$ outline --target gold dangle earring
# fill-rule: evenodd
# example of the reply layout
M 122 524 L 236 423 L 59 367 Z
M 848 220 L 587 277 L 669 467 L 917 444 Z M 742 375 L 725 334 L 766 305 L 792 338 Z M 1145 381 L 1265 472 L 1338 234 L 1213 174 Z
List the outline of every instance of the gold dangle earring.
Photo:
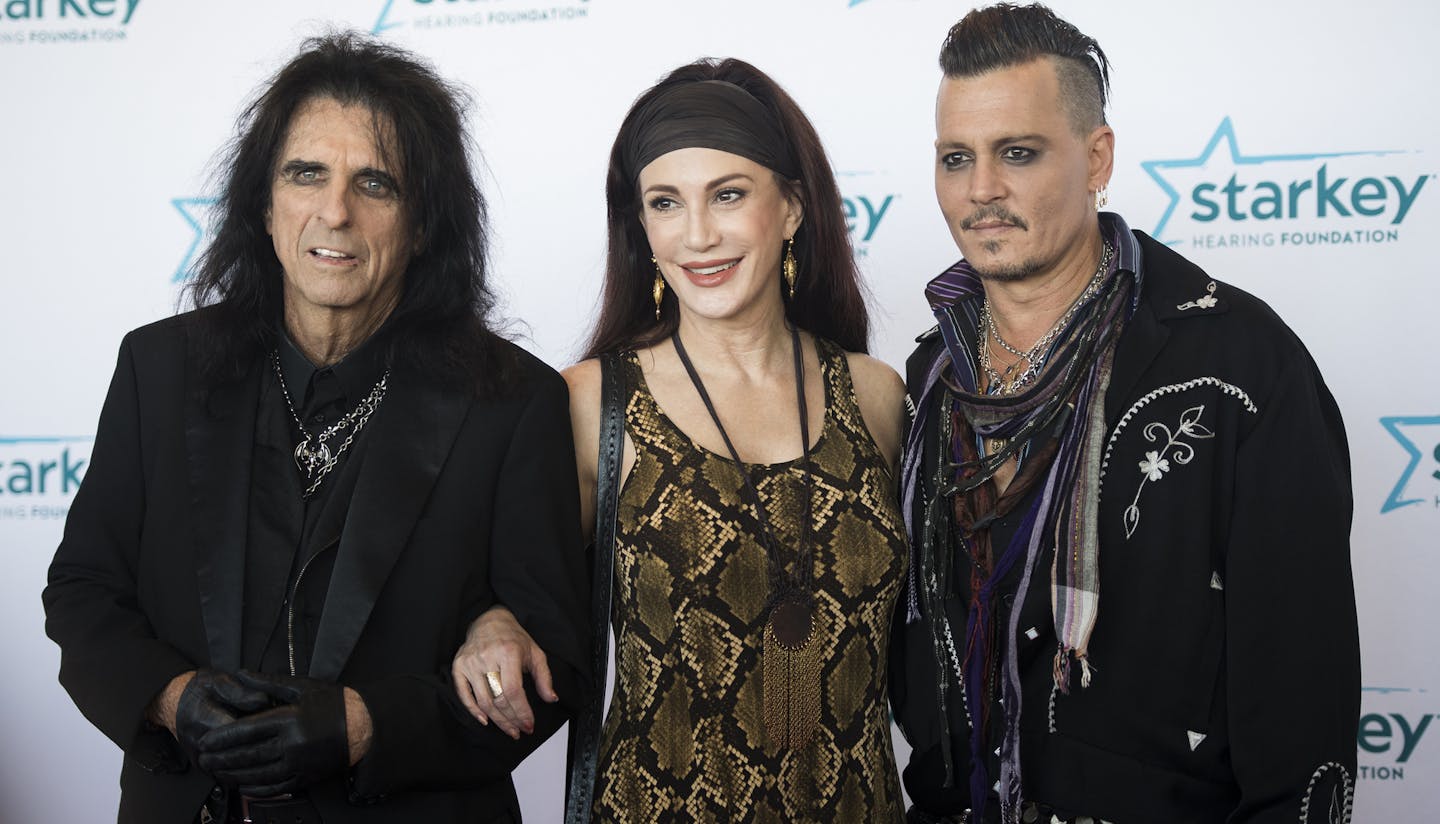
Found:
M 788 288 L 789 299 L 794 299 L 798 267 L 793 253 L 794 239 L 789 237 L 786 241 L 786 250 L 783 263 L 783 275 Z
M 655 306 L 655 317 L 658 321 L 661 317 L 661 311 L 665 288 L 665 282 L 662 275 L 656 258 L 652 255 L 651 260 L 655 267 L 655 275 L 652 290 L 653 299 Z
M 1095 194 L 1095 204 L 1097 211 L 1105 207 L 1108 203 L 1108 186 L 1102 186 Z

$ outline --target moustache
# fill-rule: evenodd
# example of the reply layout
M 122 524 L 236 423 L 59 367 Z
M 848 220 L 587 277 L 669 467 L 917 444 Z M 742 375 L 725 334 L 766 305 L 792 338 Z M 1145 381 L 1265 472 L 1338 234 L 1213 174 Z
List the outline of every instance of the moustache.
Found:
M 1024 219 L 999 206 L 984 207 L 962 220 L 960 224 L 962 229 L 967 230 L 973 229 L 976 224 L 998 221 L 1012 225 L 1024 230 L 1028 230 L 1028 225 Z

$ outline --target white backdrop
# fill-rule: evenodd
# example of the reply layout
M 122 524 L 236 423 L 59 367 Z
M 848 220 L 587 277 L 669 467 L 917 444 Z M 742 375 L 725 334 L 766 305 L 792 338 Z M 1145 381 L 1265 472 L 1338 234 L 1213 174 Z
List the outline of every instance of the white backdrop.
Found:
M 5 0 L 0 3 L 0 351 L 5 355 L 0 414 L 0 655 L 9 665 L 0 685 L 0 822 L 108 820 L 116 803 L 120 754 L 78 714 L 55 680 L 59 653 L 43 634 L 39 592 L 75 486 L 82 474 L 121 334 L 174 311 L 178 279 L 204 236 L 207 165 L 230 133 L 242 100 L 310 34 L 332 25 L 372 30 L 424 55 L 476 93 L 475 126 L 494 217 L 498 284 L 530 347 L 558 368 L 571 362 L 595 307 L 603 255 L 605 160 L 618 123 L 633 97 L 672 67 L 704 55 L 742 56 L 776 76 L 814 119 L 838 171 L 878 318 L 872 352 L 899 368 L 916 333 L 930 325 L 920 287 L 957 256 L 933 199 L 931 176 L 936 52 L 945 32 L 969 4 L 931 0 L 229 0 Z M 1168 3 L 1155 0 L 1055 1 L 1056 10 L 1099 40 L 1114 62 L 1117 156 L 1110 206 L 1214 273 L 1268 300 L 1309 344 L 1345 414 L 1353 455 L 1356 509 L 1353 555 L 1359 597 L 1365 687 L 1356 821 L 1424 820 L 1440 797 L 1440 662 L 1435 653 L 1434 579 L 1440 576 L 1440 278 L 1432 244 L 1440 230 L 1440 133 L 1431 85 L 1440 74 L 1440 5 L 1400 0 Z M 530 821 L 559 820 L 563 735 L 522 766 L 518 781 Z M 1317 660 L 1312 676 L 1327 678 L 1327 661 Z

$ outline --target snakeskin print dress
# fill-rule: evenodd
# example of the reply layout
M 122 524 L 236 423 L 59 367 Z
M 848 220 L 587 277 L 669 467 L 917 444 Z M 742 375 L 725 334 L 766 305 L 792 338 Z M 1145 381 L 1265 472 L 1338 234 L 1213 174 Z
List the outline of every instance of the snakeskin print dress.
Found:
M 741 475 L 731 460 L 697 446 L 660 412 L 633 353 L 626 358 L 630 390 L 625 423 L 638 455 L 619 498 L 615 564 L 616 685 L 603 730 L 593 820 L 603 822 L 899 822 L 904 812 L 892 748 L 885 671 L 889 627 L 906 565 L 906 544 L 891 475 L 867 430 L 856 402 L 845 354 L 832 344 L 816 339 L 827 401 L 823 429 L 811 453 L 816 634 L 810 643 L 820 645 L 820 723 L 803 746 L 779 748 L 767 739 L 763 708 L 762 637 L 769 588 L 767 561 L 753 507 L 746 500 Z M 802 460 L 749 467 L 788 563 L 800 545 L 805 490 Z

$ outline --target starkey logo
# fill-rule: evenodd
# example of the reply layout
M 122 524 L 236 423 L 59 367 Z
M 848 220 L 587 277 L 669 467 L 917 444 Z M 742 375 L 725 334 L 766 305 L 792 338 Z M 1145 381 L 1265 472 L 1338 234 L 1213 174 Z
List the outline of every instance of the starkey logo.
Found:
M 1170 199 L 1152 234 L 1169 245 L 1203 248 L 1256 247 L 1303 247 L 1321 245 L 1369 245 L 1397 242 L 1422 195 L 1433 189 L 1434 173 L 1417 168 L 1422 159 L 1418 151 L 1382 150 L 1251 155 L 1241 151 L 1234 124 L 1227 116 L 1195 157 L 1144 161 L 1139 165 Z
M 172 277 L 172 282 L 179 282 L 187 279 L 193 274 L 198 257 L 210 240 L 214 229 L 215 210 L 218 200 L 213 197 L 190 196 L 171 199 L 171 204 L 192 232 L 189 244 Z
M 1440 714 L 1421 711 L 1395 711 L 1400 704 L 1414 704 L 1416 699 L 1423 701 L 1429 695 L 1426 689 L 1396 687 L 1364 687 L 1364 695 L 1369 709 L 1374 711 L 1363 712 L 1359 720 L 1358 735 L 1359 778 L 1363 780 L 1406 781 L 1406 771 L 1416 766 L 1412 761 Z M 1373 710 L 1376 704 L 1384 705 L 1378 710 Z M 1427 757 L 1430 745 L 1425 744 Z
M 1382 417 L 1379 422 L 1406 453 L 1407 461 L 1396 482 L 1381 507 L 1381 515 L 1412 506 L 1431 507 L 1440 512 L 1440 415 Z
M 472 0 L 385 0 L 371 31 L 377 35 L 402 27 L 426 30 L 559 23 L 583 20 L 590 15 L 591 0 Z
M 868 257 L 869 245 L 876 237 L 895 203 L 899 198 L 899 194 L 885 191 L 885 176 L 881 173 L 865 171 L 842 171 L 837 173 L 842 194 L 842 210 L 849 235 L 857 257 Z
M 0 435 L 0 521 L 31 520 L 60 520 L 68 514 L 70 500 L 80 485 L 89 461 L 94 436 L 24 436 Z
M 33 44 L 70 44 L 120 41 L 126 39 L 128 27 L 134 19 L 142 0 L 4 0 L 0 5 L 0 47 Z

